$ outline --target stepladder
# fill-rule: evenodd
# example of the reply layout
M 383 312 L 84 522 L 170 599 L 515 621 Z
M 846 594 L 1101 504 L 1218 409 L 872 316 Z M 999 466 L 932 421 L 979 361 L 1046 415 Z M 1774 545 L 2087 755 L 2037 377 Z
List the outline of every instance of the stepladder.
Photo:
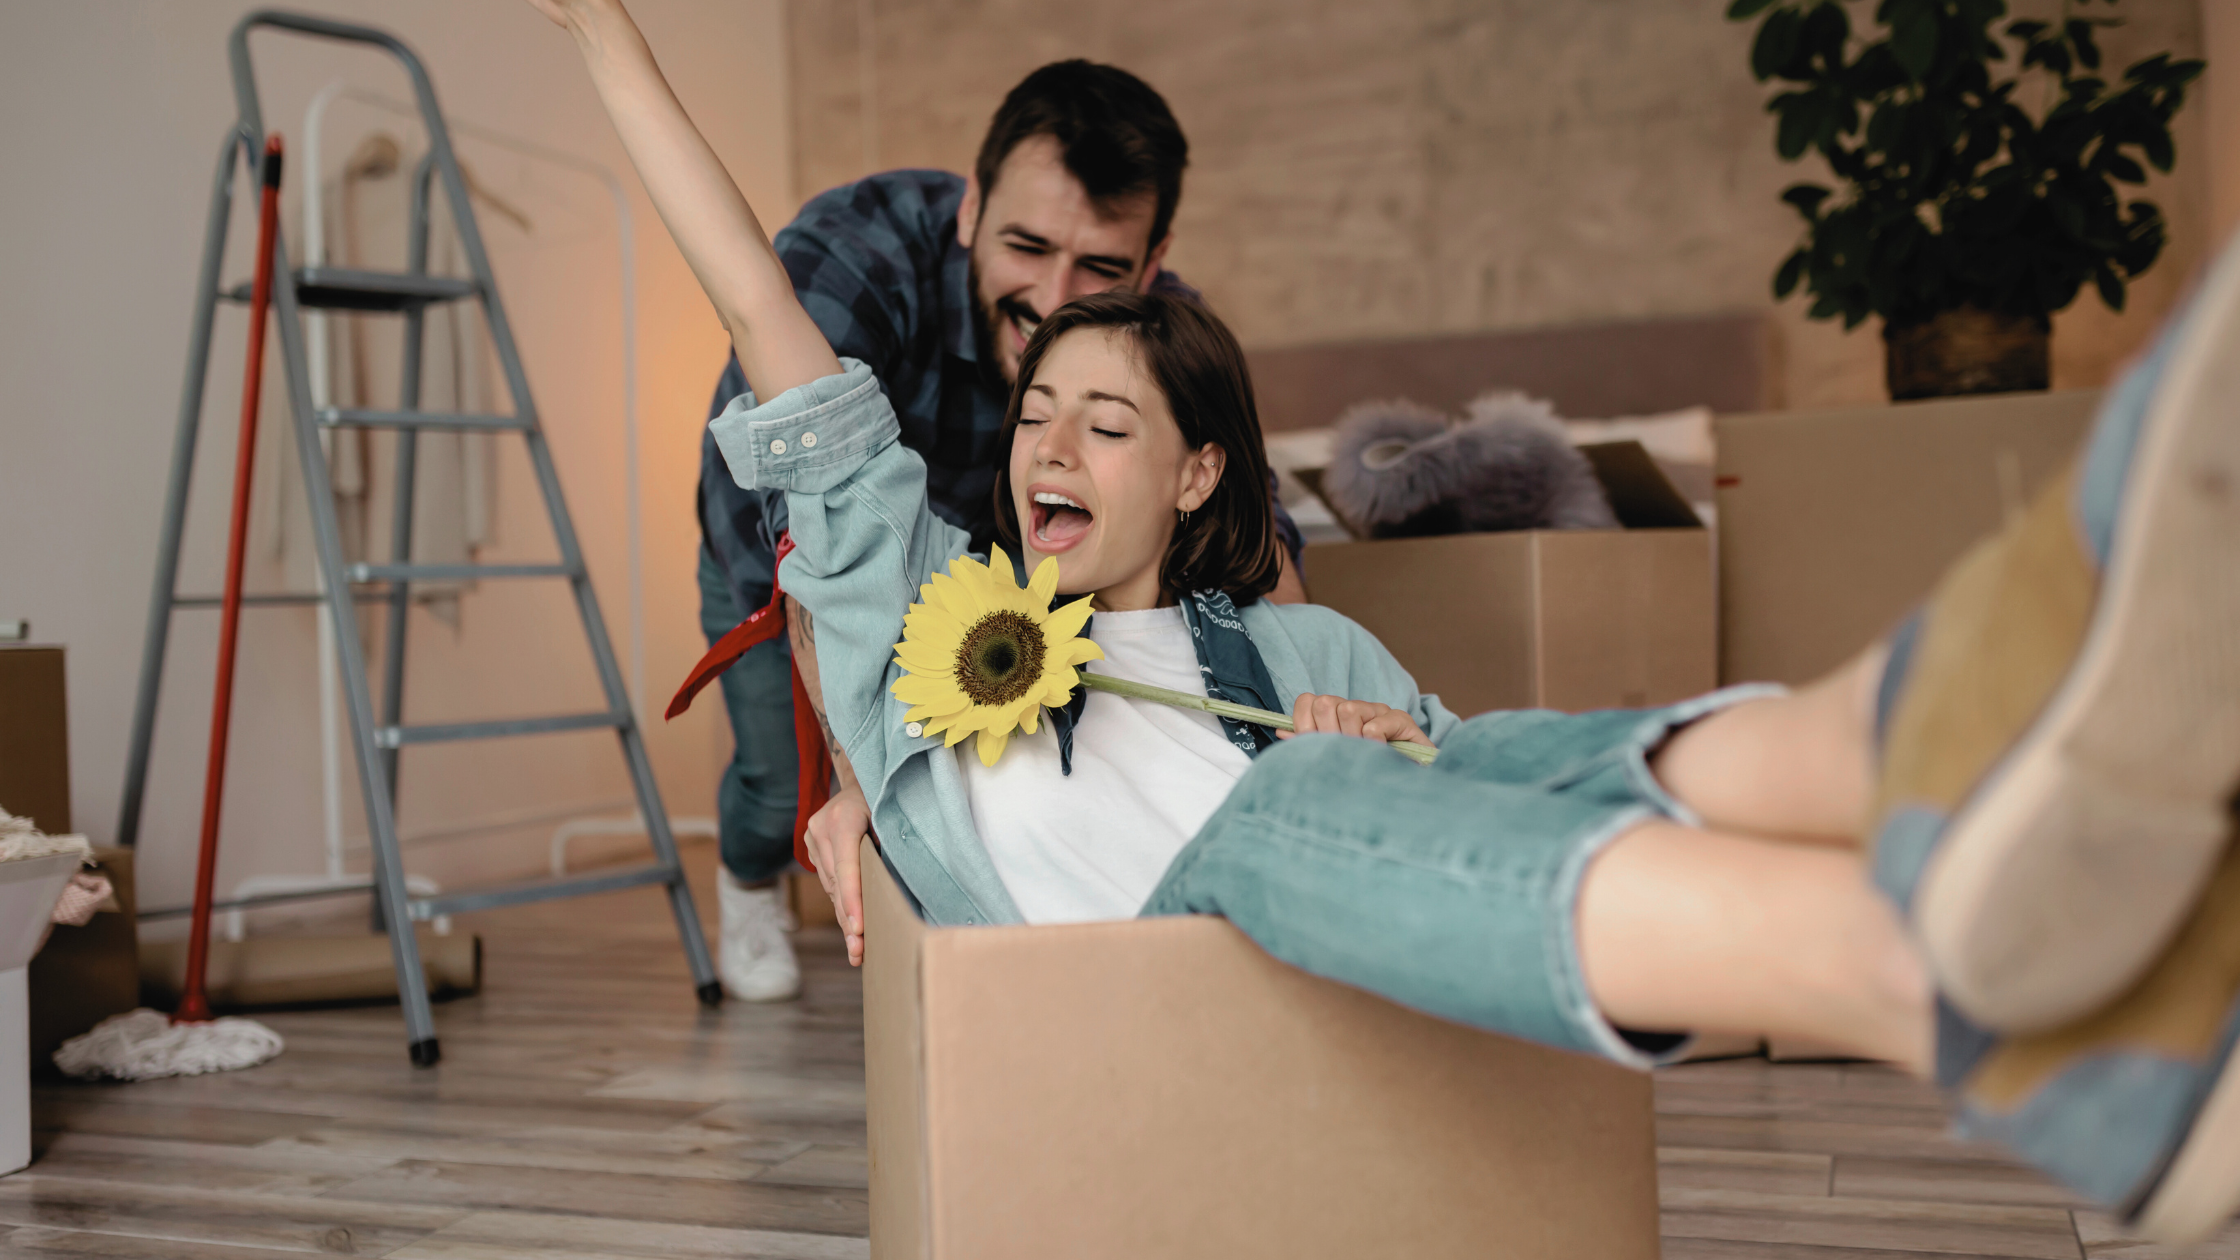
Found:
M 712 1006 L 722 994 L 634 709 L 624 683 L 446 123 L 424 64 L 406 44 L 386 31 L 287 11 L 259 10 L 244 16 L 229 36 L 229 56 L 238 116 L 223 138 L 212 187 L 143 653 L 118 833 L 120 845 L 139 839 L 173 614 L 217 604 L 212 597 L 180 594 L 178 575 L 214 329 L 220 307 L 247 302 L 248 287 L 224 282 L 234 189 L 245 174 L 254 180 L 266 137 L 249 36 L 259 29 L 370 46 L 394 57 L 410 79 L 428 150 L 412 173 L 405 267 L 393 272 L 290 263 L 285 232 L 274 235 L 270 311 L 285 382 L 283 423 L 291 427 L 319 576 L 317 592 L 246 598 L 247 607 L 310 603 L 325 605 L 366 817 L 377 920 L 388 933 L 411 1062 L 432 1067 L 441 1053 L 413 924 L 470 911 L 658 886 L 667 894 L 696 995 Z M 503 886 L 416 895 L 408 887 L 396 820 L 403 749 L 560 732 L 610 730 L 615 734 L 652 853 L 651 862 Z M 565 582 L 585 637 L 604 705 L 593 711 L 415 724 L 404 713 L 407 629 L 415 584 L 477 582 L 487 579 Z M 418 438 L 434 430 L 521 438 L 558 554 L 544 563 L 414 563 L 413 528 Z M 319 309 L 402 320 L 401 376 L 393 409 L 337 408 L 314 398 L 304 313 Z M 486 413 L 421 408 L 425 324 L 431 307 L 467 303 L 478 309 L 511 409 Z M 393 433 L 393 511 L 385 560 L 352 560 L 345 556 L 335 488 L 321 434 L 359 428 Z M 464 271 L 430 272 L 430 241 L 438 189 Z M 386 622 L 376 697 L 358 610 L 369 603 Z

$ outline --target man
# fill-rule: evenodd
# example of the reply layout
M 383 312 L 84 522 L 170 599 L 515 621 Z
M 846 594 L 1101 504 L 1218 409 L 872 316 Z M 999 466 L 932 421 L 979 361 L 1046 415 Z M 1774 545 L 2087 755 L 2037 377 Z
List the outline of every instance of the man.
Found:
M 1077 297 L 1119 287 L 1196 294 L 1162 267 L 1187 159 L 1187 140 L 1161 97 L 1138 78 L 1116 68 L 1073 59 L 1042 67 L 1015 87 L 995 114 L 969 177 L 925 169 L 885 172 L 819 195 L 773 241 L 803 304 L 837 352 L 869 364 L 899 415 L 904 443 L 924 457 L 932 508 L 986 549 L 993 535 L 992 495 L 1003 415 L 1026 341 L 1041 318 Z M 811 697 L 818 699 L 809 616 L 789 604 L 789 640 L 754 647 L 721 677 L 736 748 L 719 790 L 721 943 L 718 966 L 727 990 L 744 1001 L 780 1001 L 799 993 L 799 970 L 783 931 L 776 881 L 791 857 L 797 779 L 790 672 L 797 657 Z M 704 439 L 699 509 L 704 541 L 699 568 L 703 629 L 712 642 L 771 597 L 775 537 L 785 528 L 783 497 L 739 489 L 710 436 Z M 1291 554 L 1275 600 L 1304 599 L 1295 570 L 1299 533 L 1278 508 L 1278 523 Z M 710 418 L 748 386 L 734 357 L 715 392 Z M 853 785 L 844 760 L 838 763 L 843 794 Z

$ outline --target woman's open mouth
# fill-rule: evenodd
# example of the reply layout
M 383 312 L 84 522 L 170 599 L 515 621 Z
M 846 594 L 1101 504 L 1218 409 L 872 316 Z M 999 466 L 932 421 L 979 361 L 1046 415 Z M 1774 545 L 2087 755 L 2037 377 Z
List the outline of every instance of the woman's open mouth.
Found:
M 1068 549 L 1087 535 L 1093 523 L 1093 515 L 1077 500 L 1058 492 L 1047 490 L 1036 490 L 1031 495 L 1031 534 L 1037 552 L 1048 555 Z

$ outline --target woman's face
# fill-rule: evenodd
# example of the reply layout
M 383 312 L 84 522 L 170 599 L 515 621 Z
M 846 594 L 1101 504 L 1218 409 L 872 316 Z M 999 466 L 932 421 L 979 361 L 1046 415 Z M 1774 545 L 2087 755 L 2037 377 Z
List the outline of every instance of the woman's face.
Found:
M 1097 607 L 1115 612 L 1153 607 L 1161 601 L 1159 573 L 1181 510 L 1196 510 L 1209 497 L 1221 474 L 1224 453 L 1217 446 L 1189 449 L 1162 392 L 1143 369 L 1131 335 L 1115 330 L 1084 327 L 1065 334 L 1044 353 L 1025 392 L 1010 454 L 1009 477 L 1029 573 L 1047 556 L 1059 560 L 1061 594 L 1097 594 Z

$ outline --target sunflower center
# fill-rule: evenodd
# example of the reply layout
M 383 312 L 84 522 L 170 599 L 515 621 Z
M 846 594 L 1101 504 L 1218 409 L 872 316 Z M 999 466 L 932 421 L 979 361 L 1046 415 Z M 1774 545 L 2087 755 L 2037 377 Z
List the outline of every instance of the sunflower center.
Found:
M 976 705 L 993 706 L 1009 703 L 1023 697 L 1041 676 L 1046 644 L 1040 627 L 1027 616 L 1013 611 L 999 611 L 982 616 L 967 632 L 955 656 L 955 678 L 964 694 Z

